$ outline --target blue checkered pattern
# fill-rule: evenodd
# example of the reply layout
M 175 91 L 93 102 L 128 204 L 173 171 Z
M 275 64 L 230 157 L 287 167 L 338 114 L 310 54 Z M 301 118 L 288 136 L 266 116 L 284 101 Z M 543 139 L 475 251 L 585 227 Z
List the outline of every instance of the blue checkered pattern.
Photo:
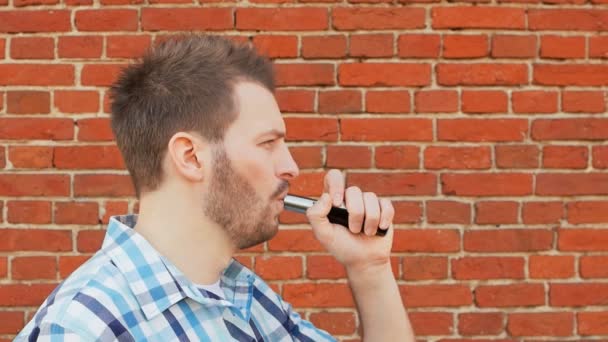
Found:
M 224 300 L 210 292 L 198 288 L 189 280 L 170 262 L 156 251 L 143 237 L 133 230 L 136 220 L 136 215 L 112 217 L 101 249 L 52 292 L 32 319 L 17 337 L 16 341 L 188 341 L 334 341 L 333 337 L 304 320 L 258 276 L 234 259 L 221 276 L 220 285 L 225 294 Z

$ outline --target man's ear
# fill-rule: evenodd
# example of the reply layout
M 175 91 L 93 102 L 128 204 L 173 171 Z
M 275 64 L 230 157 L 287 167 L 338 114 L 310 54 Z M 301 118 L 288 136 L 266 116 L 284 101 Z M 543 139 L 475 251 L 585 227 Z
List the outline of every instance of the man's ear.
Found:
M 206 166 L 202 158 L 205 145 L 201 138 L 195 136 L 189 133 L 183 132 L 178 132 L 172 136 L 168 144 L 168 153 L 169 159 L 175 172 L 190 181 L 195 182 L 199 182 L 203 180 L 204 176 L 204 167 Z

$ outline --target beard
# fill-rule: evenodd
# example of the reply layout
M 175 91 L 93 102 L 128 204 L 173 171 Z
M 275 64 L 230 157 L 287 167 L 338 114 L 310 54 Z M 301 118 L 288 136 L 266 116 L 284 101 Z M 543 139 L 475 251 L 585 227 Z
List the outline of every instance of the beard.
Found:
M 264 198 L 257 193 L 247 180 L 236 172 L 223 147 L 223 146 L 214 148 L 214 158 L 212 174 L 209 184 L 208 195 L 204 200 L 203 208 L 204 214 L 219 225 L 224 228 L 230 239 L 238 249 L 244 249 L 269 240 L 278 232 L 278 214 L 272 205 L 277 199 L 289 186 L 288 181 L 282 180 L 278 187 L 269 198 Z

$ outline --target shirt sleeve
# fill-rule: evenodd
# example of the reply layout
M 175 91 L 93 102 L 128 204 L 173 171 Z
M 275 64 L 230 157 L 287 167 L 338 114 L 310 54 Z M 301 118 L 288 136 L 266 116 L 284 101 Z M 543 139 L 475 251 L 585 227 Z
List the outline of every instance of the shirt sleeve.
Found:
M 95 338 L 78 331 L 72 330 L 56 323 L 50 323 L 46 324 L 43 324 L 39 327 L 33 329 L 28 336 L 20 336 L 14 341 L 45 342 L 75 342 L 94 341 Z
M 328 333 L 326 331 L 316 328 L 311 322 L 304 319 L 295 311 L 289 303 L 285 301 L 279 296 L 278 297 L 282 308 L 289 317 L 288 327 L 287 328 L 291 336 L 295 341 L 306 342 L 329 341 L 338 341 Z

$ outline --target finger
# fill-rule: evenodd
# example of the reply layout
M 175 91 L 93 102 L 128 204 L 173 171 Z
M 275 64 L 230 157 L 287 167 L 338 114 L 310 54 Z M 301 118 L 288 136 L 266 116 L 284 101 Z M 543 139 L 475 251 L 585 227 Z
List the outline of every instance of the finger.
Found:
M 393 202 L 388 199 L 384 198 L 380 199 L 381 214 L 379 228 L 385 230 L 389 228 L 392 223 L 394 218 L 395 210 L 392 203 Z
M 326 175 L 324 179 L 324 192 L 328 193 L 331 197 L 333 205 L 338 207 L 342 204 L 344 197 L 345 181 L 344 177 L 340 171 L 336 169 L 331 169 Z
M 327 216 L 331 208 L 331 203 L 329 195 L 327 193 L 323 193 L 319 200 L 314 203 L 314 205 L 307 209 L 306 214 L 312 226 L 315 227 L 328 222 Z
M 358 187 L 353 186 L 346 189 L 345 196 L 346 208 L 348 212 L 349 216 L 349 228 L 352 233 L 358 234 L 362 228 L 365 211 L 362 192 Z
M 365 208 L 365 214 L 364 231 L 366 235 L 371 236 L 375 235 L 377 230 L 380 219 L 380 205 L 377 196 L 373 193 L 369 192 L 365 192 L 363 195 L 364 204 Z

